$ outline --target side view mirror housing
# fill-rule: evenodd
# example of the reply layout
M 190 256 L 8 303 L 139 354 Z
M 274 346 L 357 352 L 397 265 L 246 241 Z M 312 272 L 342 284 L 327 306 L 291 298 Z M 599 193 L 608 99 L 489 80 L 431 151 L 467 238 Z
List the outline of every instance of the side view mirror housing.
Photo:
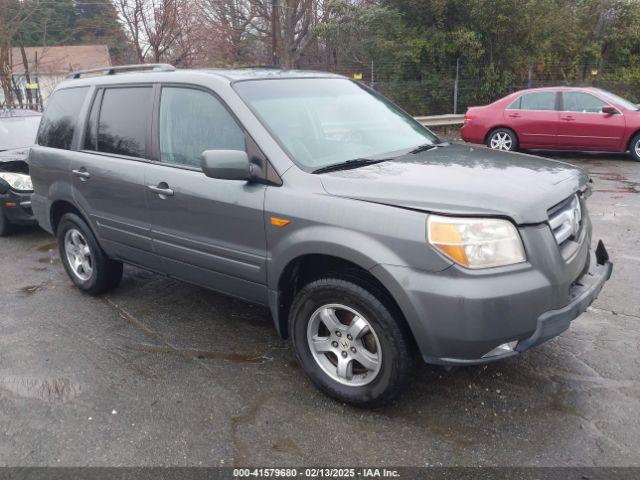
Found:
M 201 155 L 201 166 L 204 173 L 207 177 L 225 180 L 240 180 L 249 181 L 252 177 L 252 169 L 253 165 L 250 162 L 246 152 L 237 150 L 206 150 Z
M 607 115 L 614 115 L 619 113 L 617 109 L 615 107 L 608 105 L 602 107 L 602 113 L 603 113 Z

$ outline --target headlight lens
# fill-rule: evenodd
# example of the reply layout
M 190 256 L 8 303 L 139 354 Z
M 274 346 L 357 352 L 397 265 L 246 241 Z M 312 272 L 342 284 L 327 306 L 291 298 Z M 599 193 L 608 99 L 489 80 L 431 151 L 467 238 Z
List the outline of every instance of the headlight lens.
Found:
M 0 172 L 0 178 L 4 179 L 8 183 L 12 189 L 22 191 L 33 191 L 33 187 L 31 179 L 29 175 L 16 173 L 6 172 Z
M 522 242 L 518 232 L 514 225 L 510 221 L 499 219 L 447 217 L 435 215 L 430 215 L 428 221 L 428 237 L 429 243 L 446 256 L 458 264 L 471 269 L 479 269 L 509 265 L 524 262 L 526 259 Z

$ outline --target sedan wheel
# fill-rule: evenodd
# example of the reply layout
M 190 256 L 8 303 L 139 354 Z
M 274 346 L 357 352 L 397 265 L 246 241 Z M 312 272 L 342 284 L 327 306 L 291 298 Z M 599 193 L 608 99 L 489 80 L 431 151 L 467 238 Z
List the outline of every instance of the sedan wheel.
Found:
M 374 380 L 380 371 L 382 360 L 382 354 L 380 342 L 372 326 L 366 318 L 354 309 L 340 304 L 330 304 L 319 307 L 312 315 L 307 327 L 307 339 L 312 356 L 320 368 L 332 379 L 344 385 L 351 386 L 365 386 Z
M 491 136 L 490 143 L 490 148 L 497 150 L 510 151 L 513 149 L 514 142 L 512 136 L 508 132 L 504 131 L 497 131 Z

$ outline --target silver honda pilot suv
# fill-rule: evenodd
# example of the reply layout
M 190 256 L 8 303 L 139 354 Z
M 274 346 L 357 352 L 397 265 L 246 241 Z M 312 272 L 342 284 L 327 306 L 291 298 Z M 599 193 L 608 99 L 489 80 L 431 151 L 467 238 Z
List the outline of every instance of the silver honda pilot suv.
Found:
M 407 383 L 415 359 L 442 365 L 472 365 L 512 357 L 563 332 L 593 301 L 613 270 L 603 243 L 591 250 L 591 225 L 588 214 L 589 179 L 583 171 L 564 163 L 531 156 L 446 143 L 382 96 L 361 84 L 340 76 L 318 72 L 265 69 L 215 70 L 177 70 L 167 65 L 145 65 L 75 73 L 59 85 L 49 102 L 29 162 L 34 191 L 31 208 L 41 226 L 57 236 L 64 267 L 79 290 L 98 295 L 118 286 L 125 262 L 269 307 L 279 335 L 291 338 L 297 360 L 315 385 L 336 399 L 359 406 L 376 406 L 391 401 Z

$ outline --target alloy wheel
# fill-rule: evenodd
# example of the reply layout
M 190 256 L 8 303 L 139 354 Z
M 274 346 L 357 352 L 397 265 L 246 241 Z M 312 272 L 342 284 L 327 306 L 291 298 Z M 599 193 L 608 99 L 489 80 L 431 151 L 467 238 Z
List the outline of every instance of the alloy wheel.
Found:
M 510 135 L 506 132 L 497 132 L 492 135 L 490 142 L 490 148 L 498 150 L 508 151 L 512 150 L 513 144 L 513 140 Z
M 89 246 L 84 236 L 79 230 L 73 228 L 66 231 L 64 242 L 64 248 L 66 257 L 71 270 L 73 274 L 83 281 L 89 280 L 93 273 L 93 260 Z
M 370 322 L 356 310 L 341 304 L 328 304 L 317 309 L 311 316 L 307 329 L 307 339 L 309 348 L 313 358 L 323 371 L 334 380 L 344 385 L 351 386 L 365 386 L 374 380 L 380 371 L 382 362 L 382 352 L 379 340 Z

